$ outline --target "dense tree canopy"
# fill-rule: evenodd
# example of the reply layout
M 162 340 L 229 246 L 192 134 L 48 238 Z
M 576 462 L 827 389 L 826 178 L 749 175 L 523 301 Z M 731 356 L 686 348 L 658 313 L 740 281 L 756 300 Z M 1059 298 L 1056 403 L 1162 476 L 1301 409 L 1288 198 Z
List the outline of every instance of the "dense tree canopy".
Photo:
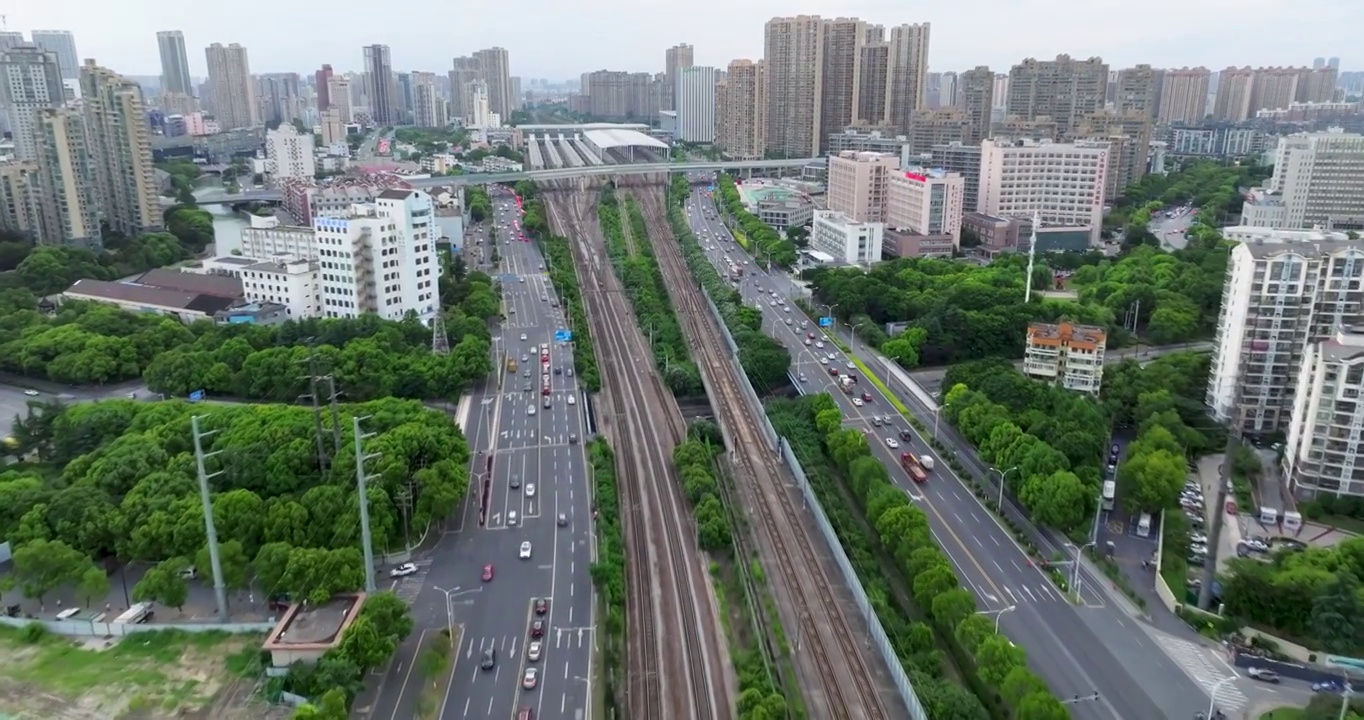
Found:
M 757 257 L 785 268 L 793 267 L 797 259 L 796 246 L 773 228 L 745 209 L 732 176 L 720 173 L 717 188 L 719 204 L 736 223 L 736 240 Z
M 463 437 L 447 416 L 412 402 L 391 399 L 341 407 L 342 442 L 338 452 L 327 428 L 323 440 L 329 467 L 320 469 L 313 416 L 307 407 L 215 405 L 201 422 L 205 452 L 222 452 L 209 459 L 210 471 L 221 471 L 213 480 L 214 518 L 221 538 L 224 573 L 230 583 L 245 581 L 245 565 L 251 558 L 261 588 L 307 594 L 328 584 L 328 578 L 364 577 L 358 560 L 359 530 L 351 417 L 366 416 L 366 452 L 378 454 L 366 464 L 371 528 L 377 551 L 402 548 L 410 536 L 420 535 L 429 522 L 444 519 L 466 492 L 468 449 Z M 171 562 L 165 574 L 177 576 L 180 569 L 205 565 L 199 554 L 206 540 L 196 475 L 189 416 L 204 412 L 204 406 L 177 401 L 149 403 L 124 400 L 110 400 L 59 409 L 52 417 L 24 420 L 14 437 L 47 460 L 43 473 L 13 470 L 0 475 L 0 535 L 21 548 L 36 542 L 59 542 L 87 558 Z M 164 594 L 166 584 L 156 579 L 150 595 Z
M 692 274 L 703 286 L 719 311 L 738 348 L 738 360 L 754 388 L 760 393 L 788 385 L 791 360 L 789 351 L 781 344 L 763 332 L 761 311 L 743 303 L 740 295 L 731 284 L 716 271 L 689 227 L 682 205 L 691 190 L 683 176 L 674 176 L 669 192 L 669 223 L 680 244 L 685 260 Z
M 667 386 L 678 397 L 691 397 L 702 393 L 700 377 L 670 300 L 643 216 L 634 201 L 619 202 L 611 186 L 603 188 L 598 207 L 598 218 L 605 240 L 606 248 L 616 273 L 627 293 L 641 330 L 651 340 L 654 363 Z
M 1127 244 L 1151 244 L 1159 246 L 1159 240 L 1150 234 L 1146 226 L 1152 211 L 1162 208 L 1185 204 L 1200 209 L 1199 224 L 1215 228 L 1229 214 L 1239 214 L 1243 200 L 1238 188 L 1254 185 L 1270 175 L 1271 167 L 1253 164 L 1223 164 L 1209 160 L 1192 160 L 1176 171 L 1163 174 L 1152 173 L 1125 189 L 1122 196 L 1104 220 L 1105 228 L 1123 230 Z
M 1221 575 L 1225 612 L 1228 616 L 1273 629 L 1287 636 L 1334 654 L 1357 657 L 1364 649 L 1364 604 L 1359 578 L 1364 577 L 1364 538 L 1354 537 L 1330 548 L 1312 547 L 1298 551 L 1283 547 L 1272 553 L 1268 562 L 1253 558 L 1233 558 Z

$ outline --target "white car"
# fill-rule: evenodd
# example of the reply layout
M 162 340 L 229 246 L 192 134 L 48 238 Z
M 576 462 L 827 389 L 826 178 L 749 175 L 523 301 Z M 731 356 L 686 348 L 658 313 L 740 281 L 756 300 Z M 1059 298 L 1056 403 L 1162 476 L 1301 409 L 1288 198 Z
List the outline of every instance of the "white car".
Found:
M 899 442 L 894 438 L 886 438 L 885 442 L 888 448 L 895 449 L 899 448 Z
M 34 397 L 40 394 L 37 390 L 32 389 L 28 389 L 24 391 L 24 396 Z
M 536 487 L 534 483 L 527 483 L 525 487 L 525 495 L 528 497 L 534 497 L 536 493 Z
M 576 400 L 574 395 L 567 395 L 567 405 L 576 405 Z
M 532 546 L 530 541 L 524 541 L 520 544 L 519 553 L 520 559 L 527 559 L 531 558 L 532 552 Z
M 852 403 L 857 407 L 864 407 L 864 401 L 859 398 L 853 398 Z
M 542 641 L 534 641 L 529 644 L 527 652 L 527 657 L 528 661 L 533 662 L 539 661 L 542 651 Z
M 815 343 L 815 347 L 819 349 L 824 349 L 825 345 L 823 341 L 818 341 Z
M 825 357 L 820 357 L 819 360 L 822 365 L 828 365 L 830 361 Z
M 845 364 L 846 369 L 852 370 L 856 369 L 856 365 L 852 362 L 850 361 Z
M 528 407 L 527 412 L 528 416 L 534 416 L 536 413 L 536 407 L 532 405 Z
M 528 339 L 527 334 L 523 333 L 521 334 L 520 335 L 520 340 L 524 342 Z
M 391 578 L 398 578 L 407 576 L 416 573 L 418 568 L 415 564 L 408 562 L 410 563 L 404 563 L 390 570 L 389 574 Z

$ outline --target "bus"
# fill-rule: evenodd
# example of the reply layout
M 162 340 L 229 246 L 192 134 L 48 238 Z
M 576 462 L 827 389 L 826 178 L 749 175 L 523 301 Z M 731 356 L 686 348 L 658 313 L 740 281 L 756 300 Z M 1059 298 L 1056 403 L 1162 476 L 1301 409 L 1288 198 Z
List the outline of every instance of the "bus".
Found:
M 151 602 L 141 602 L 135 604 L 126 611 L 113 620 L 114 623 L 135 624 L 145 623 L 151 619 L 153 615 L 153 607 Z
M 1112 511 L 1115 507 L 1116 483 L 1112 480 L 1108 480 L 1103 483 L 1102 490 L 1102 509 L 1106 511 Z

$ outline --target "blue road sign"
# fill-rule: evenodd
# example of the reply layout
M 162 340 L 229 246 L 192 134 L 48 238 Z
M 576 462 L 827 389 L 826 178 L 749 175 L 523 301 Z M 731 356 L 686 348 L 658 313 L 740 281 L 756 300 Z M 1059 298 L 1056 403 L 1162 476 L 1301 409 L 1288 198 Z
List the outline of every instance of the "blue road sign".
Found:
M 204 390 L 197 390 L 190 393 L 188 398 L 190 402 L 201 402 L 204 398 Z
M 821 317 L 818 322 L 820 327 L 830 327 L 833 325 L 833 321 L 832 317 Z
M 554 338 L 556 342 L 570 342 L 572 339 L 572 335 L 571 331 L 563 329 L 555 331 Z

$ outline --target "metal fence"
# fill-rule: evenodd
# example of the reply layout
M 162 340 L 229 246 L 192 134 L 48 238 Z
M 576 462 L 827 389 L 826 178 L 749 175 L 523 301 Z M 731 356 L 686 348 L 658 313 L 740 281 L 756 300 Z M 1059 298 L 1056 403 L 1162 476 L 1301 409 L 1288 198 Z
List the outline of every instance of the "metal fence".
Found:
M 271 631 L 275 626 L 275 622 L 241 623 L 185 623 L 151 624 L 123 623 L 76 619 L 62 621 L 0 617 L 0 624 L 20 629 L 33 624 L 40 625 L 53 634 L 68 636 L 117 637 L 149 632 L 172 631 L 192 632 L 263 633 Z
M 761 402 L 738 361 L 737 347 L 717 307 L 703 289 L 708 304 L 731 349 L 731 361 L 744 381 L 740 384 L 747 402 L 754 407 L 757 415 L 762 419 L 761 426 L 774 451 L 782 457 L 800 486 L 806 505 L 811 511 L 828 547 L 836 561 L 846 583 L 853 593 L 858 608 L 869 629 L 870 634 L 910 715 L 913 720 L 928 720 L 926 713 L 860 581 L 808 480 L 786 439 L 778 435 L 763 409 Z

